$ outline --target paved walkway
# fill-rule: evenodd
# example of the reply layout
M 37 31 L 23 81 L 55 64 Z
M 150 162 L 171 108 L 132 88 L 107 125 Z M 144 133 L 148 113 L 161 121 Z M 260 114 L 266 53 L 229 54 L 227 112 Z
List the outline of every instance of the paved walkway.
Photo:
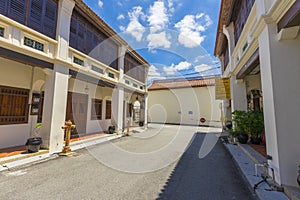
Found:
M 151 125 L 147 131 L 135 134 L 130 137 L 126 137 L 97 145 L 91 146 L 84 150 L 77 151 L 78 155 L 71 157 L 61 157 L 38 164 L 0 173 L 0 199 L 118 199 L 212 199 L 216 200 L 239 199 L 254 199 L 253 195 L 242 180 L 229 155 L 220 141 L 216 140 L 215 129 L 209 129 L 190 127 L 167 126 Z M 199 160 L 199 151 L 200 147 L 205 147 L 202 155 L 209 154 L 203 158 Z M 217 141 L 216 145 L 210 145 Z M 212 147 L 211 151 L 206 147 Z

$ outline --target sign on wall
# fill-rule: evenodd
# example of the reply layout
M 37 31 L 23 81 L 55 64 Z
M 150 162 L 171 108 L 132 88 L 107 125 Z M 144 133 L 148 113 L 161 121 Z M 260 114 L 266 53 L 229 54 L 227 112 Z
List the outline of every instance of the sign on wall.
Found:
M 230 90 L 230 78 L 220 78 L 215 80 L 215 96 L 216 100 L 220 100 L 231 99 Z

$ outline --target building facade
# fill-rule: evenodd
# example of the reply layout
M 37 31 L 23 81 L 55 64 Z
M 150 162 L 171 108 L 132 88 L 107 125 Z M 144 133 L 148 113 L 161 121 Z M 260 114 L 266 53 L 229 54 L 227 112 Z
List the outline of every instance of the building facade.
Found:
M 220 122 L 221 114 L 220 106 L 221 100 L 215 100 L 215 77 L 196 77 L 198 78 L 186 79 L 176 79 L 156 80 L 152 82 L 148 89 L 149 93 L 148 122 L 170 124 L 212 126 L 221 127 L 221 120 Z
M 298 115 L 300 111 L 299 103 L 300 93 L 299 87 L 300 81 L 300 59 L 299 55 L 300 49 L 300 38 L 299 34 L 300 24 L 300 0 L 262 0 L 258 1 L 252 0 L 222 0 L 215 49 L 215 54 L 219 59 L 221 63 L 223 77 L 230 77 L 231 81 L 231 100 L 223 102 L 224 117 L 231 118 L 231 112 L 235 110 L 262 109 L 264 113 L 264 120 L 266 140 L 266 146 L 268 157 L 268 163 L 270 167 L 269 173 L 272 178 L 272 170 L 274 170 L 274 178 L 277 183 L 281 185 L 285 185 L 296 186 L 297 169 L 300 163 L 300 152 L 299 145 L 300 137 L 298 125 Z
M 107 130 L 109 125 L 115 125 L 118 131 L 122 131 L 129 119 L 133 124 L 133 105 L 136 100 L 142 105 L 147 104 L 147 76 L 149 64 L 137 53 L 111 28 L 81 0 L 9 0 L 0 2 L 0 130 L 0 148 L 23 145 L 32 134 L 36 123 L 42 123 L 40 134 L 43 140 L 43 147 L 49 149 L 50 152 L 60 152 L 63 146 L 64 138 L 64 133 L 61 127 L 67 119 L 76 124 L 76 130 L 72 133 L 78 136 L 93 133 L 97 133 Z M 144 119 L 138 119 L 147 123 L 147 106 L 142 106 L 139 113 Z

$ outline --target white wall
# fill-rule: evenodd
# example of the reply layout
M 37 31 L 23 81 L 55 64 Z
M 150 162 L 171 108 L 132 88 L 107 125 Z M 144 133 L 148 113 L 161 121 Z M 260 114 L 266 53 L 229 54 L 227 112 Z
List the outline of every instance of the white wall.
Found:
M 222 102 L 215 99 L 215 91 L 214 87 L 210 86 L 208 87 L 186 88 L 173 89 L 169 90 L 150 90 L 149 93 L 148 114 L 149 122 L 168 123 L 184 124 L 197 125 L 208 125 L 219 126 L 222 124 L 220 123 L 221 111 L 218 105 Z M 198 121 L 203 117 L 208 121 L 206 123 L 202 124 Z
M 300 163 L 300 154 L 299 143 L 300 139 L 299 128 L 299 118 L 300 108 L 299 103 L 300 95 L 300 91 L 299 87 L 300 83 L 300 58 L 299 54 L 300 50 L 300 35 L 295 39 L 291 39 L 280 41 L 277 40 L 278 37 L 276 24 L 269 24 L 264 30 L 259 38 L 259 44 L 260 56 L 261 69 L 263 93 L 264 109 L 266 136 L 267 154 L 272 156 L 273 159 L 270 162 L 270 166 L 275 169 L 276 181 L 281 184 L 297 186 L 296 180 L 297 172 L 297 167 Z

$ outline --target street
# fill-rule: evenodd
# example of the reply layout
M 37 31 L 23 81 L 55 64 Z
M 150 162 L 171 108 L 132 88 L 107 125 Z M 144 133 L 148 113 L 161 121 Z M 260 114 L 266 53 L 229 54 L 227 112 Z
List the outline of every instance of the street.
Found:
M 151 124 L 147 131 L 133 134 L 133 135 L 102 144 L 88 147 L 82 150 L 76 151 L 77 155 L 65 157 L 61 157 L 25 167 L 3 172 L 0 175 L 0 199 L 6 200 L 13 199 L 118 199 L 208 199 L 221 200 L 238 199 L 249 200 L 255 198 L 242 179 L 234 163 L 222 144 L 217 138 L 219 130 L 214 128 L 162 125 Z

